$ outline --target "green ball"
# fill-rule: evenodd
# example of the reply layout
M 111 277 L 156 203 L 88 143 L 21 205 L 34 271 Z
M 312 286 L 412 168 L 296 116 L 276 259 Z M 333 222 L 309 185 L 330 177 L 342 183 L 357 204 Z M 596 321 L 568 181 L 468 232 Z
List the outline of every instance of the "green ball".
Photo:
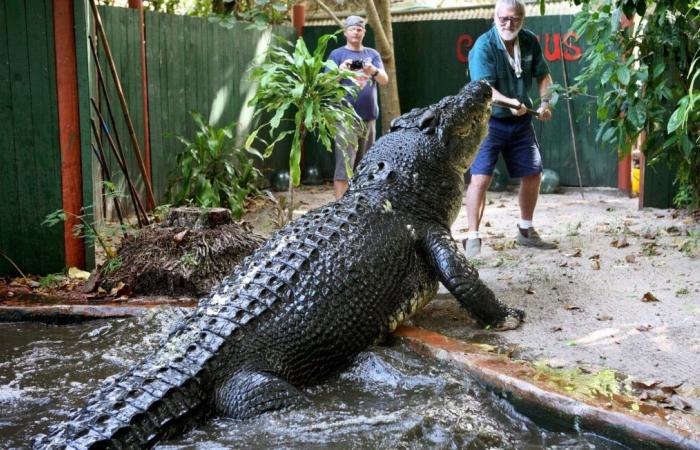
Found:
M 323 179 L 320 172 L 319 168 L 317 166 L 309 165 L 304 168 L 302 175 L 302 183 L 306 185 L 319 185 L 323 183 Z
M 544 169 L 541 181 L 540 189 L 540 193 L 545 194 L 550 194 L 554 193 L 559 192 L 560 188 L 560 179 L 558 174 L 554 170 L 550 169 Z
M 501 192 L 506 190 L 508 184 L 509 178 L 506 172 L 502 172 L 497 168 L 495 168 L 492 177 L 488 190 L 494 192 Z
M 278 170 L 273 173 L 270 180 L 272 190 L 279 192 L 287 191 L 289 187 L 290 176 L 288 171 L 282 170 Z

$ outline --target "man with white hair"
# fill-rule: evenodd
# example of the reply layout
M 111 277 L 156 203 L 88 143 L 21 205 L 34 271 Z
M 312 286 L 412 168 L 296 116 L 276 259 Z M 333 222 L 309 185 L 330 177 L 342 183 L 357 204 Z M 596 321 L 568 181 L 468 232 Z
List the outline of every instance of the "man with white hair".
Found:
M 469 71 L 472 80 L 485 80 L 492 86 L 494 102 L 513 106 L 507 107 L 494 106 L 487 136 L 483 142 L 471 167 L 471 181 L 467 189 L 466 202 L 469 231 L 463 245 L 466 257 L 474 257 L 480 253 L 481 243 L 479 228 L 486 191 L 490 183 L 499 154 L 503 155 L 510 177 L 520 178 L 519 200 L 520 218 L 518 225 L 517 241 L 520 245 L 542 249 L 554 249 L 557 245 L 542 240 L 533 227 L 533 216 L 538 197 L 542 170 L 541 156 L 528 109 L 534 107 L 528 95 L 532 82 L 536 79 L 541 99 L 537 119 L 550 120 L 551 112 L 547 95 L 552 79 L 540 45 L 533 33 L 522 28 L 525 18 L 525 6 L 521 0 L 498 0 L 495 6 L 494 27 L 479 37 L 469 54 Z
M 377 97 L 377 84 L 386 85 L 389 81 L 388 75 L 384 69 L 380 55 L 375 49 L 363 46 L 363 41 L 366 32 L 365 27 L 366 23 L 364 19 L 358 16 L 351 15 L 344 20 L 344 36 L 346 40 L 346 45 L 331 52 L 329 56 L 341 69 L 355 71 L 360 88 L 357 98 L 345 98 L 353 107 L 358 115 L 362 120 L 365 127 L 361 130 L 342 130 L 342 134 L 357 133 L 357 145 L 345 143 L 354 139 L 335 139 L 335 158 L 334 191 L 337 200 L 348 190 L 348 176 L 345 164 L 345 156 L 349 159 L 350 166 L 354 169 L 367 151 L 374 144 L 376 133 L 376 122 L 379 112 Z

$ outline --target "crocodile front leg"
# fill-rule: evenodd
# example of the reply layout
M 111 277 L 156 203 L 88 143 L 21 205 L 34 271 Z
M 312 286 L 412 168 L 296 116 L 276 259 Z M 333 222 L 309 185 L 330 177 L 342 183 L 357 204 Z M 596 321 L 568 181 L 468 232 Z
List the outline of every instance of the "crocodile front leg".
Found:
M 493 292 L 480 280 L 477 270 L 471 265 L 459 250 L 449 231 L 441 227 L 436 227 L 428 232 L 426 236 L 426 242 L 427 252 L 442 284 L 454 295 L 460 304 L 475 318 L 483 324 L 488 325 L 499 331 L 514 329 L 519 326 L 525 315 L 522 310 L 510 307 L 497 298 Z

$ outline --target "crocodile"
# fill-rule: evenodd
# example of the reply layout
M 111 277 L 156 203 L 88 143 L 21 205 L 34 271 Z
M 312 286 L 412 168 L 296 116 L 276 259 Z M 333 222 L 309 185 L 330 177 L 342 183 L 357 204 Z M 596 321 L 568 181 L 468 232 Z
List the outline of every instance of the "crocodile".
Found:
M 309 212 L 286 225 L 232 271 L 164 341 L 152 356 L 109 381 L 88 400 L 86 406 L 72 414 L 66 421 L 35 440 L 35 449 L 146 448 L 184 431 L 214 415 L 246 420 L 268 411 L 308 404 L 302 388 L 322 382 L 350 365 L 357 354 L 383 338 L 435 296 L 440 281 L 476 320 L 499 329 L 516 328 L 525 314 L 502 303 L 482 281 L 451 237 L 450 228 L 458 213 L 464 189 L 463 176 L 485 134 L 492 89 L 484 82 L 471 82 L 454 95 L 426 108 L 412 110 L 393 121 L 390 132 L 379 139 L 359 164 L 343 198 Z

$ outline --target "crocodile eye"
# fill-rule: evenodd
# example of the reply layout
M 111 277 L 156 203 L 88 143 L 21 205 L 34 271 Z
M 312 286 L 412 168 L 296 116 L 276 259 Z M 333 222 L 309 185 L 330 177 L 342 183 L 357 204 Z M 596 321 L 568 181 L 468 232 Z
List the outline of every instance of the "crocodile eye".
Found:
M 379 162 L 377 165 L 377 169 L 380 171 L 384 169 L 385 167 L 385 163 L 383 162 Z

